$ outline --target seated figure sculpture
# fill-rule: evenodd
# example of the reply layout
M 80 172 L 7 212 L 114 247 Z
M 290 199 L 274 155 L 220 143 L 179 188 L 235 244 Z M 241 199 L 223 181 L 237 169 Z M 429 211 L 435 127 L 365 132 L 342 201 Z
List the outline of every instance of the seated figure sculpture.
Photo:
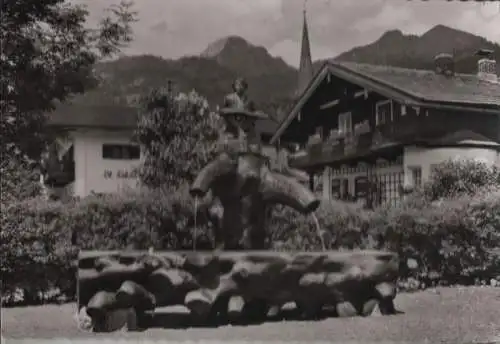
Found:
M 225 122 L 225 133 L 222 135 L 224 140 L 234 140 L 235 146 L 238 150 L 252 149 L 256 153 L 260 152 L 261 145 L 260 138 L 260 134 L 256 129 L 255 123 L 257 119 L 268 119 L 267 115 L 260 112 L 256 111 L 255 104 L 248 97 L 246 93 L 248 86 L 246 82 L 243 78 L 238 78 L 233 84 L 233 88 L 234 92 L 226 96 L 224 100 L 224 107 L 219 111 Z
M 288 173 L 282 173 L 270 170 L 268 166 L 268 158 L 262 154 L 260 136 L 255 126 L 257 119 L 267 119 L 267 115 L 255 110 L 253 103 L 246 95 L 247 85 L 245 79 L 237 79 L 233 85 L 234 92 L 226 96 L 224 100 L 224 107 L 219 111 L 225 122 L 225 130 L 220 137 L 220 149 L 219 156 L 202 169 L 193 183 L 190 190 L 191 195 L 195 197 L 203 197 L 211 191 L 211 197 L 220 203 L 222 210 L 217 211 L 219 225 L 215 226 L 216 249 L 264 249 L 266 236 L 265 224 L 270 205 L 278 203 L 289 206 L 304 214 L 312 212 L 319 206 L 319 201 L 311 192 Z

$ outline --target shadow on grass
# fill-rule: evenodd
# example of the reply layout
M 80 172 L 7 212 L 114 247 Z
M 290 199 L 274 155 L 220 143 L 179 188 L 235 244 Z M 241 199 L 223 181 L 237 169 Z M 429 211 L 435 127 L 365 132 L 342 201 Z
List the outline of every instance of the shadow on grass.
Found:
M 321 311 L 313 317 L 304 317 L 297 308 L 281 310 L 277 316 L 269 317 L 252 318 L 232 317 L 230 319 L 220 316 L 213 316 L 206 319 L 197 319 L 188 313 L 157 312 L 147 315 L 140 321 L 142 330 L 145 330 L 153 328 L 172 329 L 205 328 L 215 328 L 228 325 L 237 326 L 246 326 L 257 325 L 267 323 L 286 321 L 317 321 L 339 317 L 335 309 L 325 309 Z M 396 311 L 396 315 L 405 313 L 401 311 Z

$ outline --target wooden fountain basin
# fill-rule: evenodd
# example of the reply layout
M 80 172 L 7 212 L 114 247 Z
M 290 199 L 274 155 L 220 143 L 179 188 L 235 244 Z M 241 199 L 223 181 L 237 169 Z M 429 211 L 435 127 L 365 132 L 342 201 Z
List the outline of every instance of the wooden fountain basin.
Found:
M 294 302 L 302 317 L 313 319 L 327 307 L 340 317 L 371 315 L 377 305 L 382 315 L 395 313 L 394 302 L 399 265 L 398 254 L 381 251 L 336 251 L 291 253 L 267 251 L 227 251 L 215 252 L 187 251 L 164 252 L 82 251 L 78 261 L 78 307 L 93 331 L 111 331 L 124 328 L 131 330 L 137 326 L 136 318 L 159 307 L 182 305 L 187 307 L 196 322 L 212 322 L 216 319 L 225 319 L 229 321 L 262 320 L 270 316 L 279 316 L 281 307 L 287 303 Z

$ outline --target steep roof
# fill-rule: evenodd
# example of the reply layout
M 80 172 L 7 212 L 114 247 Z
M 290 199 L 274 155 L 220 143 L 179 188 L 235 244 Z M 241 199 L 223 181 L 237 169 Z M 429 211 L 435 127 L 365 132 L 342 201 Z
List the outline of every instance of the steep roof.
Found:
M 346 62 L 341 62 L 330 60 L 325 63 L 312 79 L 301 95 L 295 102 L 290 111 L 283 119 L 270 142 L 275 142 L 293 120 L 310 97 L 328 75 L 333 75 L 408 105 L 421 106 L 448 109 L 458 109 L 476 112 L 500 113 L 500 83 L 480 80 L 476 75 L 468 74 L 457 74 L 451 77 L 439 74 L 429 70 L 416 70 L 395 67 Z
M 110 105 L 100 106 L 77 104 L 64 104 L 57 107 L 56 110 L 49 114 L 49 125 L 56 127 L 67 128 L 90 128 L 123 130 L 130 129 L 135 129 L 137 124 L 137 108 L 117 105 Z M 257 120 L 256 125 L 257 129 L 262 133 L 267 135 L 271 135 L 276 131 L 279 122 L 275 118 L 271 117 L 267 119 Z
M 341 63 L 330 63 L 331 67 L 336 66 L 347 69 L 355 73 L 366 77 L 385 85 L 393 87 L 416 97 L 430 101 L 434 101 L 456 103 L 468 103 L 478 105 L 496 105 L 500 107 L 500 83 L 496 83 L 480 80 L 476 75 L 468 74 L 457 74 L 451 77 L 448 77 L 429 70 L 418 70 L 376 65 L 343 62 Z

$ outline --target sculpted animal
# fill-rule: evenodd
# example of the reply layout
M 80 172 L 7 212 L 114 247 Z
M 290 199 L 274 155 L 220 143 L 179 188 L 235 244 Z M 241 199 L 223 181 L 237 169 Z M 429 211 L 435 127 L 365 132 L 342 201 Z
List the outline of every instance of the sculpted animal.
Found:
M 269 211 L 269 206 L 273 204 L 283 204 L 305 214 L 315 211 L 319 205 L 319 201 L 310 190 L 289 174 L 270 170 L 268 158 L 262 154 L 260 135 L 257 131 L 255 124 L 258 119 L 268 119 L 267 115 L 254 110 L 253 102 L 249 101 L 246 95 L 247 83 L 242 79 L 237 79 L 233 86 L 235 92 L 227 96 L 224 103 L 226 107 L 219 111 L 226 123 L 225 131 L 220 138 L 220 152 L 218 156 L 204 167 L 197 176 L 190 188 L 191 196 L 200 198 L 205 197 L 210 191 L 213 198 L 218 200 L 220 206 L 216 205 L 212 211 L 212 216 L 218 224 L 215 235 L 217 249 L 264 249 L 266 236 L 266 215 Z

